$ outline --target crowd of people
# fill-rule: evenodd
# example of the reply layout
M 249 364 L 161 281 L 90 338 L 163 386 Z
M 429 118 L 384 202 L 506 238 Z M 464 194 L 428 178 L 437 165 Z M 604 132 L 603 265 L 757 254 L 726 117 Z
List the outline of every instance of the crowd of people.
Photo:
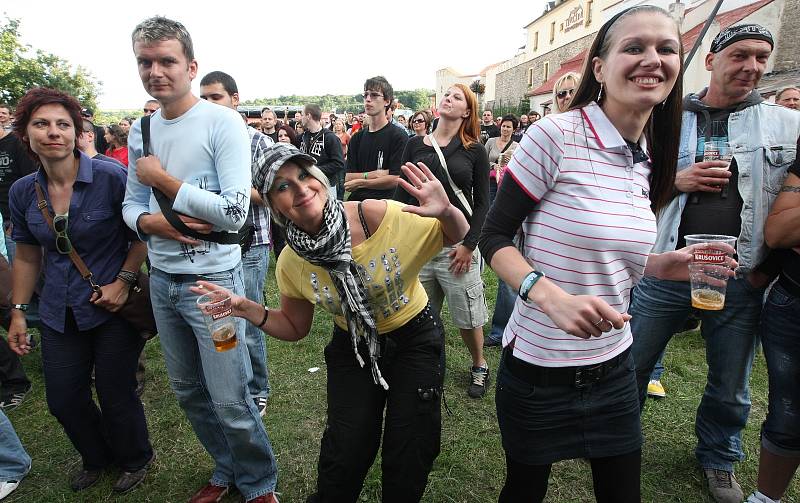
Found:
M 36 345 L 29 328 L 39 328 L 47 406 L 83 461 L 68 483 L 76 493 L 96 484 L 107 470 L 119 470 L 112 491 L 122 494 L 139 487 L 156 459 L 142 403 L 145 335 L 120 314 L 143 274 L 149 276 L 151 303 L 171 389 L 215 469 L 189 503 L 217 502 L 234 489 L 248 502 L 275 503 L 279 470 L 269 437 L 269 379 L 265 335 L 291 343 L 309 335 L 317 306 L 333 315 L 332 337 L 326 347 L 327 409 L 311 503 L 358 501 L 367 473 L 381 449 L 382 501 L 420 501 L 441 446 L 441 414 L 445 366 L 443 304 L 470 355 L 466 395 L 481 400 L 493 377 L 483 351 L 502 346 L 494 397 L 507 470 L 499 502 L 544 501 L 553 462 L 581 457 L 590 463 L 597 502 L 641 502 L 642 410 L 671 337 L 693 316 L 699 320 L 709 372 L 696 418 L 696 456 L 715 502 L 742 503 L 746 495 L 734 476 L 734 464 L 744 459 L 741 435 L 750 411 L 749 376 L 760 340 L 769 374 L 769 410 L 762 426 L 758 479 L 747 503 L 780 502 L 800 463 L 799 387 L 800 349 L 795 327 L 800 318 L 800 89 L 786 87 L 771 104 L 758 93 L 758 85 L 775 44 L 770 31 L 756 24 L 733 25 L 716 35 L 705 61 L 711 75 L 708 87 L 683 94 L 683 49 L 677 24 L 664 9 L 647 5 L 625 9 L 602 24 L 580 73 L 566 73 L 553 85 L 553 113 L 502 114 L 480 109 L 475 93 L 460 83 L 448 88 L 437 108 L 399 116 L 392 86 L 382 75 L 365 79 L 362 113 L 328 114 L 312 102 L 294 115 L 266 107 L 253 125 L 238 113 L 239 91 L 232 75 L 214 70 L 200 79 L 200 97 L 190 91 L 198 71 L 191 36 L 180 22 L 156 16 L 135 26 L 131 39 L 139 76 L 149 96 L 141 116 L 103 127 L 93 122 L 93 112 L 62 91 L 33 87 L 15 106 L 0 105 L 0 204 L 6 239 L 0 242 L 0 305 L 9 341 L 0 351 L 0 500 L 15 490 L 32 464 L 5 413 L 21 403 L 31 386 L 19 361 Z M 688 264 L 703 245 L 686 243 L 690 233 L 736 236 L 735 256 L 726 263 L 727 294 L 720 310 L 692 309 Z M 226 294 L 242 344 L 219 352 L 196 301 L 205 293 Z M 280 305 L 268 308 L 263 294 L 272 251 Z M 499 278 L 494 310 L 488 310 L 482 278 L 484 262 Z M 704 160 L 704 149 L 710 139 L 731 145 L 731 161 Z

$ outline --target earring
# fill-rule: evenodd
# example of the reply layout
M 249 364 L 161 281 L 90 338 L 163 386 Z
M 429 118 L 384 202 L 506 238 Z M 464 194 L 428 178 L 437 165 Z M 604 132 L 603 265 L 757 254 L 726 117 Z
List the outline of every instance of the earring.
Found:
M 597 96 L 596 102 L 599 104 L 602 99 L 603 89 L 603 84 L 601 81 L 600 85 L 600 89 Z
M 666 98 L 661 104 L 662 109 L 665 108 L 665 107 L 667 100 Z

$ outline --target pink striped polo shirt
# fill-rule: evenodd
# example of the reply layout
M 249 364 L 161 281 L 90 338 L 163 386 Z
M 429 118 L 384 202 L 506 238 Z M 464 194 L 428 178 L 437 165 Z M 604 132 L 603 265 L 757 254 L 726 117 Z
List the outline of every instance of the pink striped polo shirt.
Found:
M 628 312 L 632 288 L 642 275 L 656 236 L 656 220 L 650 208 L 649 187 L 650 161 L 634 164 L 630 148 L 599 107 L 594 102 L 583 109 L 547 116 L 529 127 L 508 166 L 508 172 L 530 197 L 539 203 L 523 222 L 524 256 L 548 278 L 569 294 L 598 296 L 621 313 Z M 565 333 L 533 303 L 518 298 L 503 337 L 504 347 L 514 339 L 514 356 L 535 365 L 551 367 L 590 365 L 605 361 L 624 351 L 632 342 L 630 326 L 608 332 L 597 338 L 583 339 Z M 639 143 L 646 152 L 643 135 Z

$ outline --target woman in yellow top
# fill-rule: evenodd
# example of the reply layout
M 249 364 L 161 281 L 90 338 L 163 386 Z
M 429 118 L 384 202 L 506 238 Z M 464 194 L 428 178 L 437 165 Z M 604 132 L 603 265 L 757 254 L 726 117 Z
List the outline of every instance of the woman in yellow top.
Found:
M 409 181 L 399 180 L 400 185 L 421 203 L 419 207 L 383 200 L 344 202 L 328 199 L 328 182 L 311 157 L 290 146 L 281 144 L 272 147 L 267 169 L 254 175 L 254 185 L 258 187 L 276 222 L 285 226 L 287 246 L 281 254 L 275 271 L 281 296 L 281 309 L 270 309 L 242 297 L 233 297 L 234 315 L 245 318 L 276 338 L 294 342 L 308 335 L 316 305 L 336 315 L 332 339 L 324 351 L 327 370 L 327 426 L 322 438 L 318 469 L 317 491 L 308 502 L 356 502 L 383 437 L 382 465 L 383 501 L 420 501 L 433 462 L 439 452 L 441 423 L 440 404 L 444 370 L 443 328 L 439 317 L 429 308 L 427 296 L 417 276 L 421 268 L 447 244 L 459 243 L 469 227 L 464 215 L 450 203 L 442 186 L 424 164 L 407 164 L 402 168 Z M 220 288 L 206 282 L 199 282 L 196 293 Z

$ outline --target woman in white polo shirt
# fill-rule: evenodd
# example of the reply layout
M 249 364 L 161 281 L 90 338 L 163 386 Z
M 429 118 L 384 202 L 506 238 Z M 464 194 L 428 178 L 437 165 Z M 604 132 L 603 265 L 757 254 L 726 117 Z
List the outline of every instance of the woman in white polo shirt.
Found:
M 568 112 L 546 117 L 531 125 L 511 160 L 483 230 L 480 248 L 499 277 L 521 293 L 503 336 L 504 353 L 498 372 L 496 403 L 507 467 L 507 477 L 499 502 L 543 501 L 553 461 L 586 457 L 591 463 L 597 502 L 640 502 L 641 428 L 634 365 L 629 350 L 632 340 L 627 313 L 631 289 L 642 274 L 687 278 L 688 250 L 650 256 L 656 233 L 655 212 L 665 205 L 671 195 L 678 149 L 682 90 L 682 49 L 677 25 L 662 8 L 640 5 L 622 12 L 603 25 L 589 52 L 581 81 Z M 523 233 L 520 252 L 511 239 L 521 224 Z

